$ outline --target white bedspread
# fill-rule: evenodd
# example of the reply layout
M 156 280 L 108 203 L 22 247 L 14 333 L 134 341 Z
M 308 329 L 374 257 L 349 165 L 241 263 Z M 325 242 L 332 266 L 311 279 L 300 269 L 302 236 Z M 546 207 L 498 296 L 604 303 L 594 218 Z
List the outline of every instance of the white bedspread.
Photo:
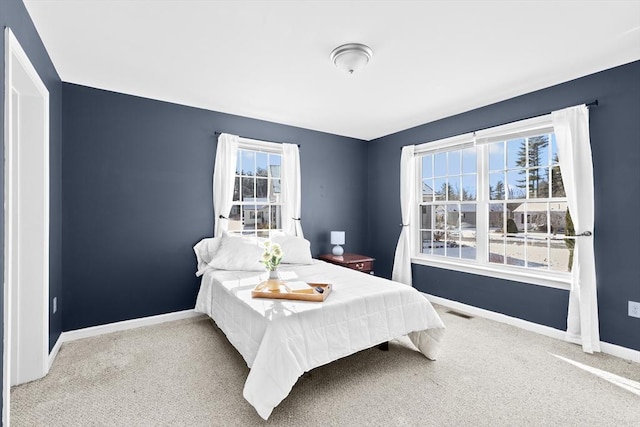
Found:
M 407 334 L 417 348 L 429 359 L 435 360 L 445 327 L 435 310 L 425 296 L 409 286 L 319 261 L 311 265 L 280 267 L 282 279 L 298 278 L 307 282 L 332 283 L 333 290 L 324 303 L 252 298 L 251 291 L 257 284 L 266 279 L 266 273 L 208 270 L 203 275 L 195 309 L 210 316 L 244 358 L 250 370 L 243 392 L 245 399 L 252 404 L 262 418 L 267 419 L 275 407 L 287 396 L 299 377 L 305 372 L 340 358 Z

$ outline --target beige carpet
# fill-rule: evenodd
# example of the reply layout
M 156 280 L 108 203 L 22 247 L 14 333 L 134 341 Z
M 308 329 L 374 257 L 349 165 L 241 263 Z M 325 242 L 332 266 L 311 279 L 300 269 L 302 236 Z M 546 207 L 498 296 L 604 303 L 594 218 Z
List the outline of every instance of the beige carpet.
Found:
M 275 425 L 308 426 L 400 425 L 423 426 L 640 426 L 640 396 L 554 356 L 558 355 L 630 380 L 632 391 L 640 379 L 640 365 L 603 354 L 586 355 L 577 346 L 480 318 L 464 319 L 437 308 L 449 330 L 439 361 L 431 362 L 414 350 L 407 340 L 392 341 L 389 352 L 370 349 L 313 370 L 300 378 L 288 397 L 276 408 L 268 421 L 263 421 L 241 395 L 248 370 L 242 358 L 227 341 L 223 333 L 204 317 L 174 322 L 64 343 L 47 378 L 13 388 L 11 395 L 11 425 L 16 426 L 144 426 L 149 425 L 220 426 Z

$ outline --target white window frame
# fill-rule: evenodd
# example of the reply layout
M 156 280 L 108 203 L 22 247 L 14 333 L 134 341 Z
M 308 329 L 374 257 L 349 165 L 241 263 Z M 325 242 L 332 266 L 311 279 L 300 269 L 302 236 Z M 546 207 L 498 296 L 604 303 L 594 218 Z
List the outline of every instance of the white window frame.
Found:
M 240 137 L 238 143 L 238 162 L 242 163 L 241 156 L 241 151 L 249 151 L 257 153 L 273 154 L 281 156 L 281 167 L 280 184 L 282 189 L 282 165 L 284 161 L 284 152 L 282 144 Z M 257 202 L 252 203 L 233 200 L 232 203 L 232 209 L 236 206 L 255 206 Z M 285 204 L 283 199 L 278 202 L 274 202 L 268 201 L 263 204 L 273 206 L 280 206 L 281 215 Z M 268 229 L 269 235 L 283 233 L 282 222 L 279 229 Z M 246 236 L 245 230 L 230 230 L 227 232 Z M 258 229 L 254 229 L 253 237 L 257 235 Z M 234 179 L 239 176 L 235 171 L 234 173 Z M 239 190 L 242 194 L 242 183 Z M 245 221 L 243 217 L 241 221 Z
M 567 290 L 571 288 L 571 274 L 567 272 L 546 271 L 498 264 L 488 262 L 488 244 L 489 204 L 496 201 L 489 200 L 489 143 L 528 136 L 536 132 L 546 132 L 553 133 L 551 114 L 541 116 L 508 124 L 418 145 L 415 148 L 414 162 L 416 162 L 414 182 L 417 187 L 416 194 L 421 194 L 421 186 L 422 182 L 420 162 L 423 155 L 459 149 L 470 144 L 476 145 L 477 172 L 476 207 L 476 259 L 450 258 L 425 254 L 421 253 L 421 238 L 417 238 L 420 232 L 420 200 L 415 201 L 410 227 L 413 240 L 411 262 L 417 264 L 526 283 Z M 466 202 L 461 200 L 461 204 Z

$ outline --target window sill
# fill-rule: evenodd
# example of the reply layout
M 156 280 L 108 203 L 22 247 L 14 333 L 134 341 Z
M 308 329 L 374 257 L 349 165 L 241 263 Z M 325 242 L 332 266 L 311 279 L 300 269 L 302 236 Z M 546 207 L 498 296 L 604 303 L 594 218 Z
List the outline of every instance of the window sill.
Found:
M 536 273 L 519 271 L 517 268 L 501 267 L 496 267 L 485 265 L 479 265 L 475 263 L 466 262 L 460 259 L 450 260 L 444 260 L 420 257 L 411 257 L 411 263 L 416 264 L 447 269 L 472 274 L 526 283 L 542 286 L 565 290 L 570 290 L 571 284 L 571 279 L 570 274 L 564 274 L 562 278 L 555 274 L 550 274 L 541 271 Z

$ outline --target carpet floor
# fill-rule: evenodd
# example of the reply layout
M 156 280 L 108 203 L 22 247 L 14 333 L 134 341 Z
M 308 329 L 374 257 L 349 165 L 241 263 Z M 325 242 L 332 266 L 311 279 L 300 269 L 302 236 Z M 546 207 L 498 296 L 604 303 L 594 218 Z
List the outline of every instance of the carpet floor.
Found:
M 436 307 L 447 327 L 446 339 L 438 360 L 434 362 L 425 358 L 405 339 L 393 340 L 387 352 L 372 348 L 315 369 L 300 378 L 287 398 L 275 409 L 268 421 L 262 420 L 242 396 L 242 389 L 249 370 L 241 357 L 218 328 L 204 316 L 64 343 L 46 378 L 11 388 L 11 424 L 15 426 L 138 426 L 174 425 L 189 426 L 240 426 L 261 425 L 296 426 L 548 426 L 640 426 L 640 365 L 605 354 L 587 355 L 578 346 L 482 318 L 466 319 L 450 313 L 444 307 Z M 593 373 L 584 367 L 597 369 Z

